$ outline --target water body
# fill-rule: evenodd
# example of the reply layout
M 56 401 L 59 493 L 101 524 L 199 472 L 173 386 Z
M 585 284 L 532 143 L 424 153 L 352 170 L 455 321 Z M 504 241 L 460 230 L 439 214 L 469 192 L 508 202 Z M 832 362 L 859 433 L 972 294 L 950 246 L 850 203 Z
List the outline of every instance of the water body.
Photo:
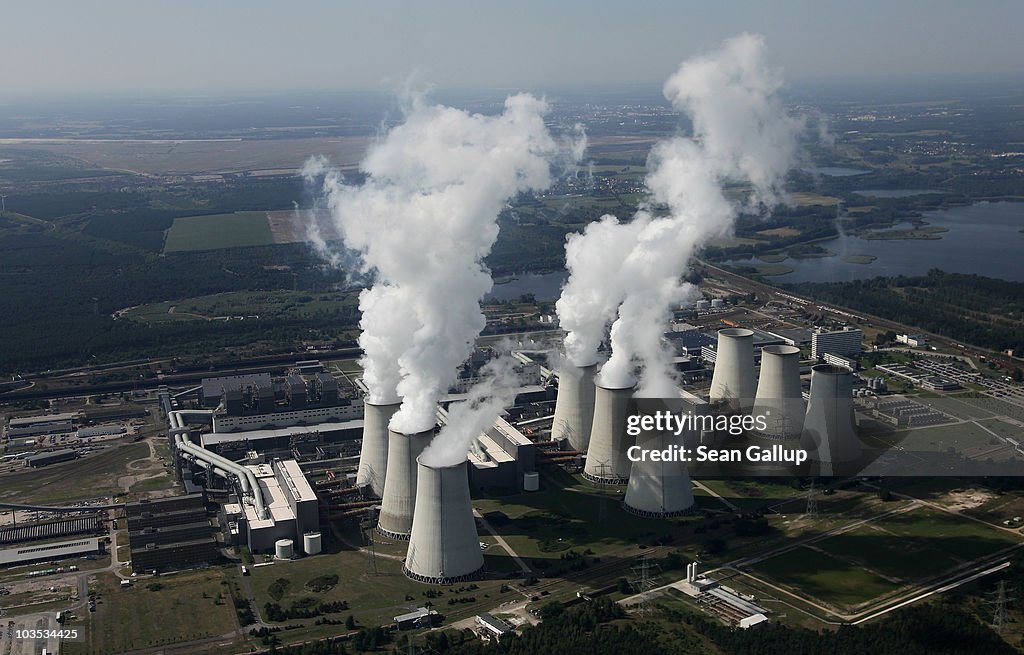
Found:
M 485 299 L 498 301 L 517 300 L 525 294 L 534 294 L 536 301 L 552 301 L 557 299 L 568 276 L 566 270 L 543 274 L 527 273 L 520 274 L 510 281 L 495 284 L 491 292 L 487 295 Z
M 773 281 L 786 283 L 807 282 L 838 282 L 882 276 L 921 275 L 934 267 L 949 272 L 981 275 L 1015 281 L 1024 281 L 1024 268 L 1021 264 L 1021 254 L 1024 250 L 1024 203 L 1001 202 L 981 203 L 922 213 L 930 227 L 947 228 L 938 240 L 868 240 L 848 235 L 820 244 L 837 255 L 832 257 L 808 259 L 787 259 L 782 264 L 794 270 L 789 274 L 771 277 Z M 874 255 L 877 259 L 868 265 L 845 262 L 842 257 L 851 255 Z M 753 265 L 751 260 L 733 260 L 734 265 Z M 892 229 L 906 228 L 902 225 Z
M 868 174 L 871 170 L 849 168 L 845 167 L 837 167 L 825 166 L 823 167 L 811 167 L 802 169 L 806 172 L 832 177 L 844 177 Z
M 910 197 L 918 195 L 937 194 L 944 193 L 940 190 L 930 189 L 907 189 L 887 190 L 881 189 L 877 190 L 873 189 L 871 190 L 860 190 L 854 191 L 855 194 L 867 197 L 884 198 L 899 198 Z

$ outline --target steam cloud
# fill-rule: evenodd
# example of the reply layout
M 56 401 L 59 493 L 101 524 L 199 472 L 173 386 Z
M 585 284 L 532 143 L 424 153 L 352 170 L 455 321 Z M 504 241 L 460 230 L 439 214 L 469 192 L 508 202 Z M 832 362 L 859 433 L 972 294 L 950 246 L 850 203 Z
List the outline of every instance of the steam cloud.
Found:
M 496 418 L 508 407 L 514 404 L 516 395 L 522 386 L 522 380 L 517 369 L 518 362 L 506 351 L 483 366 L 479 371 L 481 380 L 470 389 L 466 400 L 450 406 L 448 423 L 419 457 L 424 464 L 434 467 L 454 465 L 464 461 L 474 439 L 493 424 Z
M 647 184 L 652 198 L 627 224 L 608 216 L 567 241 L 567 260 L 570 276 L 556 309 L 565 330 L 567 357 L 576 365 L 593 362 L 608 322 L 618 311 L 610 330 L 611 356 L 600 372 L 600 384 L 620 389 L 634 385 L 633 371 L 641 367 L 638 395 L 660 397 L 672 396 L 675 386 L 662 336 L 673 305 L 692 299 L 697 290 L 681 280 L 696 249 L 709 239 L 730 234 L 738 208 L 724 193 L 725 184 L 741 185 L 748 190 L 743 206 L 751 212 L 781 201 L 781 185 L 795 155 L 796 136 L 803 123 L 787 115 L 775 95 L 781 84 L 780 77 L 765 66 L 763 37 L 746 34 L 725 41 L 717 52 L 685 61 L 664 86 L 664 94 L 674 107 L 691 117 L 693 137 L 677 137 L 658 143 L 649 155 Z M 654 215 L 659 207 L 667 207 L 668 215 Z
M 418 433 L 434 426 L 437 402 L 455 380 L 458 366 L 468 357 L 485 322 L 478 303 L 493 285 L 482 263 L 499 233 L 496 219 L 505 202 L 520 192 L 543 189 L 551 185 L 549 163 L 561 150 L 544 125 L 547 103 L 528 94 L 507 97 L 502 115 L 486 116 L 428 103 L 415 94 L 405 108 L 404 123 L 392 129 L 370 149 L 360 167 L 368 178 L 362 186 L 347 186 L 339 172 L 327 169 L 323 160 L 309 161 L 304 172 L 313 179 L 323 175 L 323 188 L 332 221 L 348 247 L 361 253 L 363 271 L 376 274 L 377 283 L 360 296 L 364 376 L 373 403 L 402 398 L 402 408 L 392 417 L 390 428 L 403 433 Z M 466 451 L 460 437 L 461 450 L 450 464 L 464 460 Z

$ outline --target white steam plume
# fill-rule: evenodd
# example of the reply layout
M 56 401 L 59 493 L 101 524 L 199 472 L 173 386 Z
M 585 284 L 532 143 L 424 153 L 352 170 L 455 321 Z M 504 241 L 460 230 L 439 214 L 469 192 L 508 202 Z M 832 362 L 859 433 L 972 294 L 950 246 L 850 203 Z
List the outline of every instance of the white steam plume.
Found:
M 481 380 L 471 388 L 465 401 L 453 404 L 449 408 L 448 423 L 420 456 L 424 464 L 434 467 L 455 465 L 464 461 L 474 439 L 490 427 L 506 408 L 512 406 L 523 383 L 518 367 L 519 363 L 506 351 L 483 366 L 479 371 Z
M 377 273 L 377 287 L 361 296 L 364 360 L 372 393 L 395 394 L 403 400 L 389 427 L 403 433 L 421 432 L 434 426 L 437 401 L 455 379 L 458 367 L 468 356 L 485 321 L 478 304 L 493 284 L 481 261 L 491 250 L 498 232 L 496 219 L 505 202 L 521 192 L 546 188 L 550 183 L 549 162 L 560 149 L 545 127 L 546 103 L 526 94 L 507 97 L 502 115 L 486 116 L 426 103 L 422 96 L 413 96 L 405 112 L 404 122 L 390 130 L 369 151 L 361 166 L 368 179 L 360 186 L 347 186 L 337 172 L 327 172 L 323 183 L 332 218 L 346 245 L 362 254 L 364 270 Z
M 585 278 L 576 285 L 597 290 L 604 285 L 619 308 L 610 332 L 612 355 L 600 372 L 600 383 L 617 389 L 631 386 L 635 369 L 642 369 L 638 395 L 660 397 L 672 395 L 675 385 L 663 336 L 673 305 L 690 300 L 696 290 L 682 281 L 694 252 L 709 239 L 730 234 L 738 209 L 725 195 L 724 184 L 742 184 L 748 191 L 744 206 L 754 211 L 781 201 L 781 186 L 795 154 L 796 136 L 802 124 L 787 115 L 775 95 L 781 84 L 779 76 L 763 63 L 764 42 L 761 36 L 745 34 L 726 41 L 717 52 L 685 61 L 664 86 L 664 95 L 693 121 L 693 137 L 678 137 L 656 144 L 649 157 L 647 185 L 651 193 L 651 204 L 639 211 L 632 221 L 600 237 L 614 245 L 606 257 L 592 256 L 597 265 L 572 270 L 567 290 L 572 289 L 575 277 Z M 558 314 L 593 318 L 568 327 L 567 346 L 575 340 L 596 348 L 595 334 L 604 334 L 606 311 L 588 311 L 575 294 L 563 294 Z M 669 209 L 666 216 L 653 216 L 656 206 Z M 584 232 L 583 240 L 597 238 Z

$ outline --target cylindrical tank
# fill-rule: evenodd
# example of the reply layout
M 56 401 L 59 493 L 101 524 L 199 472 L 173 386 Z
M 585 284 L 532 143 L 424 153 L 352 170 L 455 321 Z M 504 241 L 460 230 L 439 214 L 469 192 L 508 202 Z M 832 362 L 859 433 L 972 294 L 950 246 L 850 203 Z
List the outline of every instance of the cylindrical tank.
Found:
M 710 303 L 707 299 L 698 300 L 695 304 L 695 308 L 699 311 L 707 311 L 710 307 Z
M 594 378 L 596 364 L 582 367 L 564 366 L 558 376 L 559 384 L 551 435 L 552 442 L 567 439 L 571 450 L 587 451 L 594 412 L 595 395 Z
M 718 342 L 713 375 L 709 395 L 709 402 L 724 402 L 732 411 L 741 412 L 748 411 L 752 406 L 755 394 L 754 358 L 753 353 L 753 331 L 742 328 L 729 328 L 718 331 Z
M 314 555 L 319 554 L 322 550 L 322 540 L 321 533 L 317 532 L 308 532 L 303 535 L 303 549 L 306 555 Z
M 356 480 L 357 486 L 370 485 L 375 496 L 382 497 L 387 467 L 389 442 L 388 427 L 391 418 L 400 407 L 400 403 L 376 404 L 364 401 L 364 422 L 359 464 Z
M 861 444 L 856 434 L 852 393 L 852 371 L 848 368 L 824 364 L 812 367 L 811 382 L 801 446 L 808 451 L 809 459 L 821 463 L 820 474 L 825 475 L 836 474 L 833 464 L 857 461 L 861 455 Z
M 389 450 L 386 475 L 377 530 L 382 536 L 398 540 L 408 540 L 411 532 L 416 496 L 417 474 L 416 460 L 432 439 L 435 431 L 430 430 L 408 435 L 389 430 Z
M 760 376 L 753 408 L 751 414 L 756 417 L 763 417 L 767 428 L 763 431 L 757 430 L 758 434 L 765 437 L 782 440 L 800 440 L 802 432 L 805 410 L 800 379 L 799 348 L 787 345 L 770 345 L 762 348 Z
M 413 521 L 412 532 L 403 571 L 410 579 L 431 584 L 446 585 L 472 579 L 478 576 L 485 566 L 470 499 L 467 461 L 456 465 L 443 467 L 430 467 L 418 461 L 416 511 Z
M 690 513 L 694 506 L 694 499 L 686 462 L 682 461 L 652 461 L 649 457 L 643 461 L 633 462 L 623 506 L 626 511 L 647 518 L 665 518 Z M 674 445 L 683 445 L 684 441 L 682 435 L 677 437 L 668 433 L 657 433 L 637 437 L 637 445 L 644 451 L 663 451 Z
M 717 309 L 725 307 L 725 301 L 719 298 L 715 298 L 710 301 L 710 306 Z
M 275 542 L 275 555 L 277 559 L 291 559 L 294 555 L 294 545 L 292 539 L 280 539 Z
M 631 464 L 626 452 L 635 440 L 626 434 L 626 423 L 629 406 L 635 387 L 615 389 L 597 385 L 595 395 L 594 418 L 584 472 L 584 477 L 590 481 L 602 484 L 626 484 L 630 474 Z
M 523 487 L 524 491 L 539 491 L 539 472 L 528 472 L 524 474 Z

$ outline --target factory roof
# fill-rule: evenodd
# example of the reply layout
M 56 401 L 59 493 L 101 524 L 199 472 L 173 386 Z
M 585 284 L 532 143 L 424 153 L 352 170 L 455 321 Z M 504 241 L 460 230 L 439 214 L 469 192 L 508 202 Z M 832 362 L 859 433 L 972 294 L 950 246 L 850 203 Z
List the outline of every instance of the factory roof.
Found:
M 91 553 L 99 551 L 99 538 L 94 537 L 39 545 L 21 546 L 0 551 L 0 565 L 12 565 L 24 562 L 46 559 L 58 558 Z
M 51 414 L 39 416 L 29 417 L 11 418 L 9 422 L 10 427 L 22 427 L 40 424 L 45 424 L 66 421 L 72 421 L 78 419 L 80 413 L 74 412 L 69 413 Z
M 247 466 L 255 475 L 266 506 L 269 512 L 269 519 L 260 519 L 253 506 L 247 504 L 243 506 L 250 529 L 271 527 L 276 523 L 295 519 L 295 515 L 281 486 L 270 464 L 259 464 Z
M 530 445 L 533 443 L 504 418 L 499 416 L 493 425 L 492 429 L 499 431 L 505 437 L 513 443 L 520 446 Z
M 58 459 L 68 457 L 77 456 L 77 452 L 73 449 L 63 449 L 61 450 L 40 453 L 26 457 L 25 461 L 29 463 L 37 461 L 45 461 L 51 459 Z
M 476 616 L 477 622 L 482 626 L 488 629 L 495 634 L 499 636 L 508 632 L 512 629 L 506 622 L 493 616 L 489 613 L 484 612 Z
M 403 623 L 418 620 L 429 616 L 433 611 L 425 607 L 420 607 L 413 611 L 408 613 L 396 616 L 393 619 L 395 623 Z
M 279 469 L 285 482 L 289 484 L 292 491 L 293 497 L 296 501 L 305 500 L 315 500 L 316 496 L 308 481 L 295 460 L 284 460 L 279 463 Z
M 497 464 L 514 462 L 515 458 L 504 450 L 488 435 L 482 435 L 478 437 L 478 442 L 486 455 L 486 457 L 482 457 L 470 458 L 479 460 L 481 462 L 494 462 Z
M 272 379 L 269 373 L 262 373 L 228 376 L 223 376 L 207 378 L 202 379 L 202 393 L 204 397 L 208 398 L 220 396 L 223 388 L 232 389 L 238 389 L 243 386 L 252 385 L 263 387 L 272 385 Z
M 219 444 L 236 442 L 244 440 L 255 440 L 275 438 L 318 432 L 332 432 L 344 430 L 361 430 L 363 426 L 363 419 L 345 421 L 343 422 L 332 422 L 313 425 L 298 425 L 279 428 L 264 429 L 223 433 L 202 433 L 201 442 L 204 448 Z
M 771 333 L 776 335 L 786 341 L 790 345 L 801 345 L 810 343 L 812 334 L 810 330 L 797 328 L 777 329 Z

